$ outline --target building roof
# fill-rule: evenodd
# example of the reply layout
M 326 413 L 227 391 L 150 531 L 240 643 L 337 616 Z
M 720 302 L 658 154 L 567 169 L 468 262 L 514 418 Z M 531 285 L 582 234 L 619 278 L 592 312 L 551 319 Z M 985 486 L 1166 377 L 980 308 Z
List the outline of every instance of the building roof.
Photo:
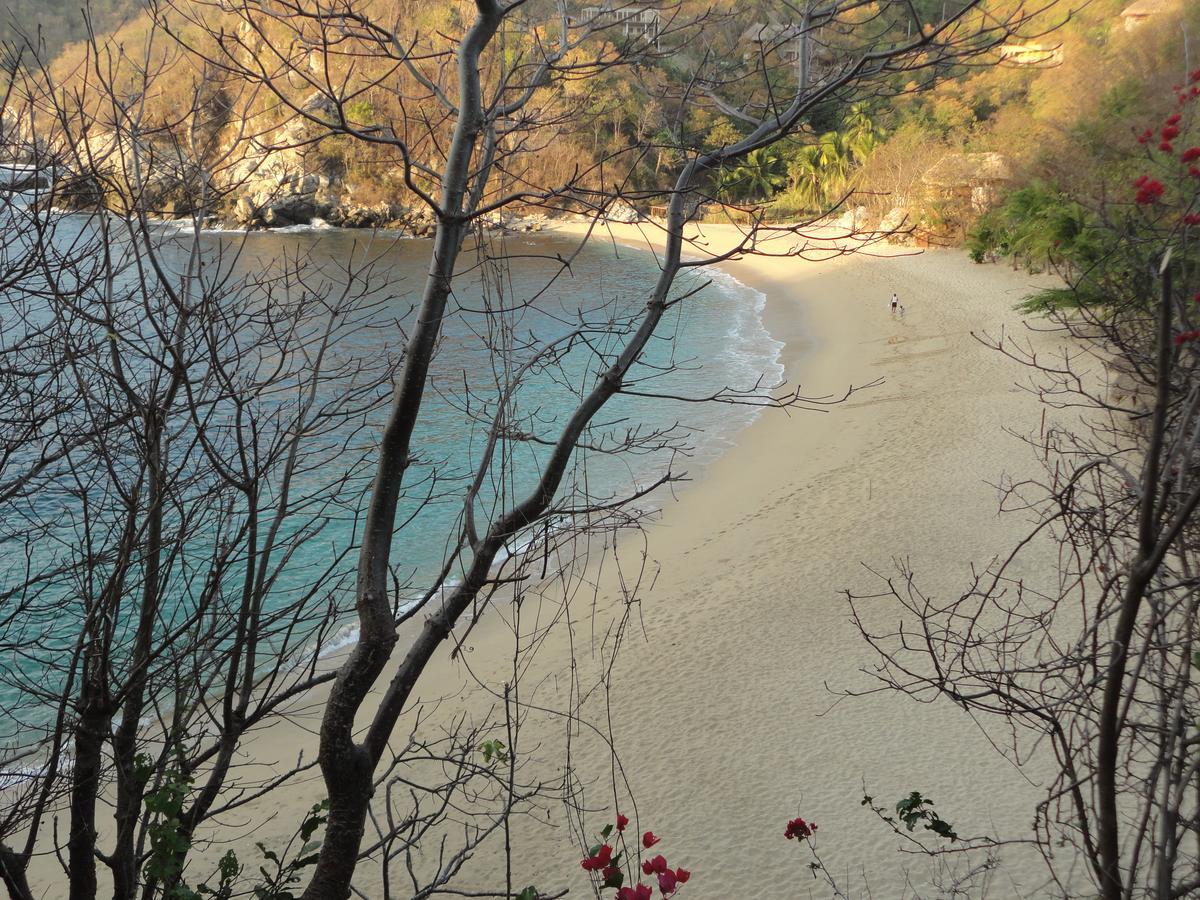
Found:
M 776 43 L 792 39 L 799 36 L 802 32 L 802 28 L 797 25 L 774 22 L 756 23 L 748 27 L 741 37 L 743 41 L 758 43 Z

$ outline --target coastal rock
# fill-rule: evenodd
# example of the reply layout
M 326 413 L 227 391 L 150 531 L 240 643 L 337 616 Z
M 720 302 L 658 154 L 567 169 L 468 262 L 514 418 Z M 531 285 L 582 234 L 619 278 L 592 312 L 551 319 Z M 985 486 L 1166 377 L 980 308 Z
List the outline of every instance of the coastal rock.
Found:
M 274 227 L 309 223 L 315 218 L 337 218 L 337 208 L 345 191 L 343 166 L 339 166 L 335 158 L 324 153 L 320 136 L 327 130 L 320 122 L 336 120 L 337 112 L 333 102 L 321 92 L 312 92 L 300 106 L 301 112 L 279 128 L 266 140 L 252 142 L 240 161 L 230 168 L 223 187 L 239 196 L 230 212 L 240 225 Z
M 641 218 L 640 213 L 630 204 L 626 200 L 618 199 L 606 209 L 604 219 L 611 222 L 628 224 L 638 222 Z
M 846 230 L 849 233 L 860 232 L 865 228 L 868 212 L 866 207 L 861 205 L 856 207 L 847 209 L 836 219 L 829 223 L 834 227 Z
M 883 233 L 898 232 L 888 237 L 889 242 L 896 243 L 901 243 L 907 240 L 909 236 L 907 229 L 911 227 L 911 217 L 907 208 L 898 206 L 891 209 L 886 213 L 880 222 L 877 230 Z

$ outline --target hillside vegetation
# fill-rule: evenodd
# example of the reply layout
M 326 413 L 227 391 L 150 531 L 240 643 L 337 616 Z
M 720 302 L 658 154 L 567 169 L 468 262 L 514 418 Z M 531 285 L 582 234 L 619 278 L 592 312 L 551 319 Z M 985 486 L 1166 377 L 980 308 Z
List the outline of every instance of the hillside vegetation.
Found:
M 40 56 L 53 60 L 68 43 L 85 40 L 88 35 L 88 19 L 97 33 L 103 35 L 119 27 L 123 22 L 136 18 L 142 11 L 142 0 L 91 0 L 87 4 L 81 0 L 5 0 L 0 16 L 0 65 L 9 69 L 15 60 L 22 57 L 29 63 L 31 56 L 24 44 L 40 45 Z

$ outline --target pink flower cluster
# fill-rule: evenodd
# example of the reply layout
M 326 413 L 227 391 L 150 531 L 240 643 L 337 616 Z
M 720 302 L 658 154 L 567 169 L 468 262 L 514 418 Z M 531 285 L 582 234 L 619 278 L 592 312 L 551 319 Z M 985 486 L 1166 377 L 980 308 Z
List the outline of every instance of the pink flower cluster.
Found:
M 1182 114 L 1176 113 L 1169 116 L 1157 133 L 1159 138 L 1158 150 L 1166 154 L 1174 154 L 1175 150 L 1174 140 L 1181 135 Z M 1186 175 L 1200 180 L 1200 146 L 1191 146 L 1181 152 L 1179 159 L 1180 165 L 1187 166 Z M 1200 83 L 1192 83 L 1191 88 L 1186 90 L 1179 84 L 1174 87 L 1183 103 L 1200 97 Z M 1139 189 L 1137 203 L 1145 204 L 1154 202 L 1161 197 L 1161 193 L 1155 194 L 1141 190 L 1142 185 L 1138 184 Z M 1150 143 L 1155 137 L 1154 129 L 1148 128 L 1137 136 L 1137 141 L 1144 145 Z M 1200 74 L 1200 69 L 1191 74 Z M 1148 177 L 1144 176 L 1145 180 L 1149 181 Z M 1193 82 L 1198 80 L 1192 77 Z
M 1200 329 L 1186 331 L 1176 334 L 1173 338 L 1173 343 L 1178 346 L 1200 340 Z M 1191 298 L 1194 303 L 1200 304 L 1200 292 L 1198 292 Z
M 1138 204 L 1145 205 L 1154 203 L 1161 199 L 1165 189 L 1163 183 L 1156 179 L 1152 179 L 1148 176 L 1143 175 L 1134 181 L 1134 186 L 1138 189 L 1134 199 Z
M 1176 334 L 1173 338 L 1173 343 L 1177 346 L 1193 342 L 1200 339 L 1200 330 L 1192 330 Z
M 690 878 L 691 873 L 687 870 L 682 868 L 671 869 L 664 856 L 660 854 L 650 859 L 642 862 L 641 868 L 644 875 L 656 877 L 659 888 L 664 897 L 669 896 L 675 892 L 679 884 L 686 883 Z M 617 900 L 642 900 L 641 895 L 624 897 L 618 891 Z M 648 888 L 644 897 L 650 898 L 650 892 Z
M 807 822 L 802 818 L 796 818 L 789 821 L 785 830 L 785 838 L 790 840 L 794 838 L 799 839 L 806 839 L 812 836 L 818 828 L 817 824 Z
M 594 849 L 580 864 L 585 871 L 600 873 L 604 887 L 613 887 L 617 889 L 615 900 L 653 900 L 653 886 L 640 882 L 627 886 L 621 886 L 625 876 L 620 867 L 620 853 L 615 854 L 612 846 L 606 842 Z M 690 879 L 692 873 L 680 867 L 672 869 L 663 855 L 659 854 L 640 863 L 643 875 L 655 878 L 659 890 L 664 898 L 673 896 L 680 886 Z M 641 838 L 642 849 L 648 850 L 662 840 L 651 831 L 646 831 Z M 626 816 L 618 814 L 615 828 L 618 834 L 623 833 L 629 822 Z M 612 833 L 613 825 L 604 829 L 603 835 L 606 839 Z
M 1173 87 L 1180 105 L 1184 105 L 1191 100 L 1200 97 L 1200 69 L 1192 71 L 1189 76 L 1189 80 L 1190 88 L 1183 85 L 1174 85 Z

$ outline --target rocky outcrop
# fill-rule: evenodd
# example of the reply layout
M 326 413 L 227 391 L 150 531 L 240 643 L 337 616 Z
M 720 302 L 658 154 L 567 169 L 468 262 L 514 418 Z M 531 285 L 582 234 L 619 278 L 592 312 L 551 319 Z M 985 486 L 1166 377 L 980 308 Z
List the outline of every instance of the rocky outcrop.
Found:
M 611 222 L 627 224 L 634 223 L 641 219 L 641 215 L 633 206 L 623 199 L 618 199 L 604 211 L 604 219 Z
M 340 172 L 330 170 L 329 158 L 321 152 L 321 136 L 326 130 L 319 122 L 333 122 L 337 115 L 336 108 L 323 93 L 313 92 L 301 106 L 301 113 L 262 141 L 250 141 L 240 161 L 227 171 L 222 187 L 237 199 L 232 202 L 233 217 L 242 226 L 274 227 L 310 223 L 315 217 L 329 221 L 339 216 L 337 211 L 346 191 Z

